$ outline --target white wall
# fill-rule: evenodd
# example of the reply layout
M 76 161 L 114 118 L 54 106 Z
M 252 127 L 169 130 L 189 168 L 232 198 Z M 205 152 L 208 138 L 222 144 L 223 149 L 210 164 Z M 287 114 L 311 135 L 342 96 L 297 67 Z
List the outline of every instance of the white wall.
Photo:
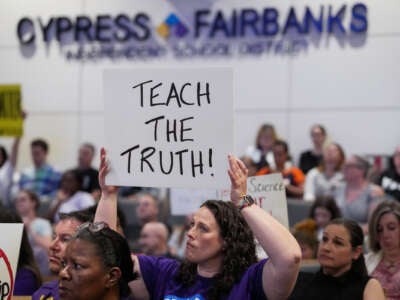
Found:
M 79 62 L 66 60 L 59 45 L 53 41 L 47 49 L 43 42 L 38 42 L 34 55 L 30 58 L 22 55 L 16 35 L 17 22 L 23 16 L 48 18 L 63 15 L 74 17 L 79 14 L 96 15 L 102 13 L 114 14 L 122 11 L 131 15 L 138 11 L 147 11 L 156 25 L 161 23 L 172 10 L 184 19 L 192 11 L 194 5 L 228 10 L 234 7 L 246 7 L 261 8 L 272 5 L 285 13 L 290 5 L 294 5 L 300 11 L 306 5 L 316 8 L 320 5 L 349 5 L 360 1 L 328 1 L 324 0 L 296 1 L 193 1 L 185 0 L 167 1 L 163 0 L 141 1 L 126 0 L 114 1 L 82 0 L 66 1 L 38 0 L 32 1 L 0 0 L 0 7 L 0 84 L 17 83 L 22 85 L 24 107 L 29 115 L 25 123 L 25 134 L 21 146 L 19 168 L 30 164 L 29 143 L 33 137 L 45 137 L 51 144 L 50 161 L 63 170 L 75 164 L 78 145 L 84 141 L 91 141 L 99 147 L 104 143 L 104 118 L 101 75 L 104 67 L 119 67 L 130 68 L 148 66 L 200 66 L 211 65 L 234 66 L 235 73 L 235 150 L 238 155 L 242 154 L 247 145 L 252 144 L 259 125 L 265 122 L 274 123 L 280 136 L 288 140 L 294 157 L 310 144 L 308 129 L 314 123 L 321 123 L 326 126 L 331 137 L 343 145 L 347 153 L 391 153 L 400 140 L 400 34 L 400 4 L 398 0 L 367 0 L 361 2 L 368 6 L 368 31 L 365 43 L 360 47 L 352 47 L 348 44 L 340 45 L 336 39 L 323 36 L 318 47 L 312 47 L 296 56 L 267 54 L 258 57 L 174 60 L 171 56 L 162 60 L 136 61 L 118 60 L 114 62 L 106 59 L 96 62 Z M 0 138 L 0 143 L 10 145 L 11 138 Z

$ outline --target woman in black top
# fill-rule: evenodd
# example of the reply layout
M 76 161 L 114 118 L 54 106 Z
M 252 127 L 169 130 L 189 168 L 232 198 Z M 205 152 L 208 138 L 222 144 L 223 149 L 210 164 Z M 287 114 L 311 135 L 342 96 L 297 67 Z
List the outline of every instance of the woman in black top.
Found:
M 293 292 L 289 299 L 294 300 L 306 299 L 309 300 L 317 299 L 332 300 L 358 300 L 381 300 L 385 299 L 382 287 L 378 281 L 368 276 L 362 252 L 362 247 L 364 238 L 362 229 L 355 221 L 343 219 L 335 219 L 325 227 L 322 240 L 319 246 L 317 255 L 321 268 L 316 274 L 300 273 Z

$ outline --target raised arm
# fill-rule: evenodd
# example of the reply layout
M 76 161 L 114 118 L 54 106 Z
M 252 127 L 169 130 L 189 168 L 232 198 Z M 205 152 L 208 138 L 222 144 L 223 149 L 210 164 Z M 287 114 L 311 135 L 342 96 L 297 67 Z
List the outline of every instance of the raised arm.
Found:
M 106 185 L 105 180 L 106 175 L 109 171 L 110 167 L 107 160 L 105 148 L 101 148 L 100 152 L 99 183 L 101 190 L 101 195 L 96 211 L 94 221 L 97 222 L 106 222 L 113 230 L 117 230 L 117 211 L 118 189 L 116 186 L 110 186 Z M 132 293 L 135 299 L 145 300 L 150 299 L 149 294 L 146 287 L 141 275 L 140 266 L 136 255 L 133 254 L 131 255 L 134 266 L 134 271 L 139 275 L 137 279 L 129 283 Z
M 105 178 L 109 170 L 109 165 L 107 161 L 106 152 L 104 148 L 101 148 L 100 153 L 99 182 L 101 190 L 101 195 L 95 215 L 94 221 L 97 222 L 102 221 L 107 223 L 113 230 L 117 231 L 117 211 L 118 189 L 116 186 L 107 186 L 105 182 Z
M 242 209 L 242 214 L 245 219 L 263 248 L 267 252 L 269 259 L 264 266 L 262 278 L 264 292 L 268 299 L 272 300 L 277 299 L 285 299 L 289 296 L 297 278 L 301 259 L 301 253 L 299 245 L 289 231 L 269 214 L 257 205 L 252 205 Z M 247 193 L 247 169 L 243 163 L 233 156 L 229 156 L 229 162 L 230 168 L 228 171 L 231 181 L 231 199 L 233 203 L 238 204 L 242 196 Z
M 17 162 L 19 150 L 20 142 L 21 137 L 15 137 L 15 138 L 12 145 L 10 157 L 10 163 L 13 168 L 14 169 L 15 169 Z M 25 120 L 27 114 L 23 111 L 22 111 L 21 115 L 23 120 Z

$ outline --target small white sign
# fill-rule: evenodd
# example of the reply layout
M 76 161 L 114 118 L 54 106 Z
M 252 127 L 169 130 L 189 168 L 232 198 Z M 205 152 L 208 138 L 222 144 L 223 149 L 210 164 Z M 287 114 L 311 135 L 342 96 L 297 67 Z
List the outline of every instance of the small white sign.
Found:
M 247 193 L 252 196 L 256 202 L 256 204 L 268 212 L 283 225 L 289 229 L 288 216 L 286 195 L 282 175 L 279 173 L 275 173 L 266 175 L 249 177 L 247 183 Z M 230 190 L 226 189 L 218 190 L 218 199 L 221 199 L 225 201 L 230 201 Z
M 129 186 L 223 188 L 229 180 L 227 173 L 228 165 L 227 155 L 233 152 L 233 71 L 229 68 L 194 68 L 192 69 L 138 69 L 130 70 L 112 69 L 104 71 L 103 78 L 105 109 L 105 144 L 110 162 L 111 170 L 107 178 L 107 184 Z
M 6 223 L 0 223 L 0 299 L 4 299 L 8 300 L 12 299 L 13 291 L 15 283 L 15 278 L 17 269 L 18 257 L 19 257 L 21 240 L 23 228 L 23 224 L 21 223 L 16 224 Z
M 266 175 L 249 177 L 247 186 L 248 192 L 256 201 L 256 203 L 269 213 L 282 224 L 287 228 L 289 228 L 288 218 L 287 203 L 285 189 L 285 187 L 281 173 L 274 173 Z

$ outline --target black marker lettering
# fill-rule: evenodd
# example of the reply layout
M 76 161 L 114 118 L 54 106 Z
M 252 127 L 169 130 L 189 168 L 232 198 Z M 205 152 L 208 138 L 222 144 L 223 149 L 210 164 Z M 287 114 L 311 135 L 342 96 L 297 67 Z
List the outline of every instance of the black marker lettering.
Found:
M 154 169 L 151 164 L 147 159 L 152 156 L 155 152 L 156 151 L 154 147 L 145 147 L 141 152 L 141 172 L 143 172 L 144 166 L 143 168 L 144 163 L 144 161 L 153 173 L 154 171 Z M 146 152 L 150 152 L 149 154 Z
M 167 119 L 166 129 L 166 133 L 167 141 L 170 142 L 170 136 L 172 133 L 173 137 L 173 139 L 176 143 L 177 139 L 176 119 L 171 120 Z M 170 122 L 172 122 L 172 126 L 170 128 Z
M 171 99 L 176 99 L 176 101 L 179 107 L 181 107 L 182 106 L 180 102 L 179 96 L 174 83 L 172 83 L 170 89 L 169 94 L 167 98 L 166 106 L 169 106 Z
M 183 175 L 183 167 L 182 154 L 188 152 L 188 149 L 183 149 L 185 150 L 178 151 L 174 153 L 179 157 L 179 164 L 180 170 L 180 174 Z
M 193 130 L 191 129 L 193 128 L 185 128 L 184 123 L 185 121 L 190 120 L 195 118 L 193 117 L 189 117 L 180 120 L 181 127 L 180 134 L 180 141 L 184 142 L 185 141 L 194 141 L 194 139 L 192 138 L 184 138 L 184 132 Z
M 166 117 L 162 116 L 160 116 L 149 120 L 145 122 L 145 124 L 149 124 L 153 122 L 155 122 L 154 127 L 154 141 L 157 141 L 157 132 L 158 124 L 158 120 L 164 119 Z
M 140 147 L 140 145 L 136 145 L 136 146 L 130 148 L 121 153 L 120 155 L 123 156 L 127 153 L 128 153 L 128 167 L 127 172 L 130 173 L 131 161 L 131 152 L 136 149 Z
M 172 152 L 168 152 L 170 153 L 170 157 L 169 170 L 167 171 L 164 170 L 163 165 L 162 151 L 159 151 L 160 167 L 162 173 L 165 174 L 170 174 L 172 172 L 173 168 L 173 154 Z
M 199 163 L 196 164 L 195 162 L 194 151 L 191 151 L 191 158 L 192 176 L 196 178 L 195 169 L 198 168 L 200 169 L 200 174 L 203 174 L 203 168 L 202 153 L 203 152 L 199 151 Z
M 206 96 L 207 100 L 207 103 L 210 104 L 210 99 L 209 84 L 207 81 L 206 86 L 206 90 L 203 94 L 201 91 L 201 84 L 199 81 L 197 84 L 197 98 L 198 106 L 201 106 L 201 100 L 200 100 L 202 96 Z
M 143 89 L 143 85 L 149 83 L 150 83 L 153 81 L 151 80 L 147 81 L 146 81 L 132 87 L 134 89 L 140 86 L 140 93 L 141 107 L 143 107 L 144 106 L 143 101 L 143 93 L 144 95 Z
M 152 92 L 163 84 L 161 83 L 158 84 L 154 86 L 150 89 L 150 106 L 164 105 L 166 104 L 159 102 L 161 103 L 155 103 L 154 104 L 153 99 L 159 96 L 159 93 L 155 94 Z
M 183 92 L 186 87 L 187 86 L 191 86 L 191 83 L 185 83 L 182 87 L 180 91 L 180 100 L 181 100 L 183 104 L 188 105 L 194 105 L 194 102 L 191 103 L 184 100 L 183 96 Z

